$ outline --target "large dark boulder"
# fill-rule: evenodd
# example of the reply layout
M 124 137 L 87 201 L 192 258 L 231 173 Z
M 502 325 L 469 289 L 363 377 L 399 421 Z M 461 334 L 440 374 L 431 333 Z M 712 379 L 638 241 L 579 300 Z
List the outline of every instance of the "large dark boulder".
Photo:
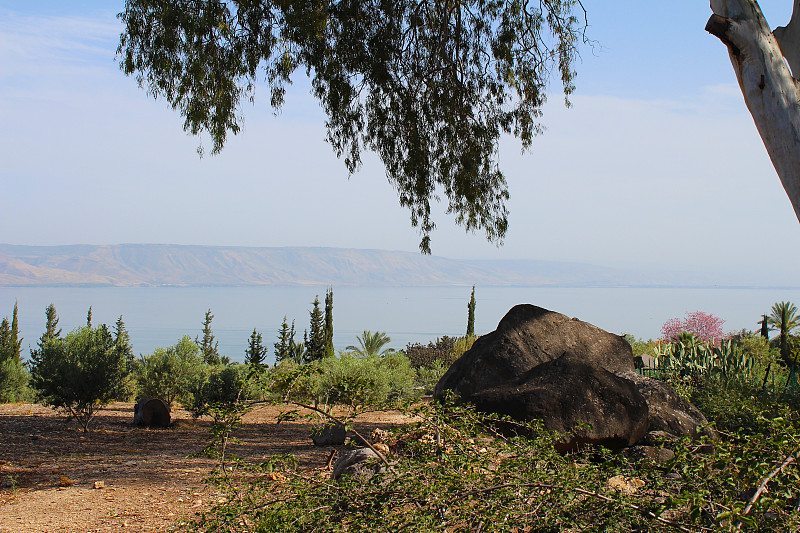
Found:
M 519 378 L 536 366 L 556 360 L 568 352 L 586 364 L 612 372 L 634 371 L 634 360 L 630 346 L 622 337 L 612 334 L 585 322 L 536 306 L 525 304 L 513 307 L 500 322 L 496 330 L 479 338 L 470 349 L 454 362 L 437 384 L 434 393 L 434 398 L 441 399 L 447 390 L 452 390 L 467 401 L 478 392 L 502 386 Z
M 134 406 L 134 424 L 139 426 L 158 427 L 169 427 L 171 420 L 170 409 L 167 403 L 160 399 L 141 398 Z
M 644 397 L 648 405 L 649 411 L 649 431 L 660 431 L 676 436 L 688 436 L 697 437 L 701 427 L 707 425 L 708 421 L 696 407 L 684 399 L 665 382 L 643 376 L 635 372 L 624 372 L 616 374 L 621 378 L 625 379 L 633 383 Z
M 570 451 L 587 444 L 601 444 L 610 448 L 621 448 L 633 445 L 644 436 L 648 428 L 648 407 L 645 399 L 632 382 L 621 378 L 601 367 L 585 363 L 582 356 L 568 353 L 557 359 L 540 364 L 504 384 L 472 394 L 469 399 L 479 411 L 509 415 L 515 420 L 526 421 L 541 419 L 545 429 L 559 433 L 564 436 L 555 446 L 560 451 Z

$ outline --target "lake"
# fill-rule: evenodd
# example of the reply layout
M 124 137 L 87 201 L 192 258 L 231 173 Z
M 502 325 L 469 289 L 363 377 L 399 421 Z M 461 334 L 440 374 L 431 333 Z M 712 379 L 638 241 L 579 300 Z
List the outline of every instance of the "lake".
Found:
M 243 360 L 248 338 L 254 327 L 262 333 L 265 345 L 271 349 L 284 316 L 296 322 L 298 342 L 307 327 L 314 297 L 318 294 L 323 308 L 325 287 L 200 287 L 178 288 L 30 288 L 0 287 L 0 316 L 11 316 L 15 300 L 19 303 L 19 320 L 25 357 L 44 331 L 46 306 L 52 302 L 58 311 L 59 325 L 65 333 L 85 323 L 88 307 L 92 306 L 94 324 L 105 323 L 112 325 L 121 314 L 131 336 L 135 353 L 151 353 L 155 347 L 175 344 L 182 335 L 200 336 L 205 311 L 210 308 L 215 316 L 211 326 L 219 344 L 219 352 L 237 361 Z M 773 302 L 786 300 L 800 303 L 800 289 L 735 289 L 719 288 L 697 289 L 630 288 L 476 287 L 476 332 L 480 334 L 493 330 L 504 314 L 516 303 L 531 303 L 578 318 L 615 333 L 629 333 L 642 338 L 657 338 L 664 321 L 698 310 L 724 318 L 726 331 L 757 329 L 761 314 L 768 313 Z M 402 288 L 334 287 L 334 343 L 337 350 L 354 343 L 364 329 L 387 332 L 393 341 L 388 345 L 399 350 L 411 342 L 425 343 L 443 335 L 459 336 L 465 333 L 470 287 L 414 287 Z

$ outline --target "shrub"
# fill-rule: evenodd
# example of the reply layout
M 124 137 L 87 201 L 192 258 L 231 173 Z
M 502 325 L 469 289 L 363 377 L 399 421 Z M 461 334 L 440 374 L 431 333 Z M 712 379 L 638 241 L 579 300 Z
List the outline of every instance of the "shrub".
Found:
M 80 423 L 85 432 L 99 407 L 125 395 L 124 389 L 126 369 L 125 354 L 109 331 L 106 325 L 102 324 L 96 328 L 88 326 L 76 329 L 63 338 L 47 338 L 40 348 L 32 352 L 31 374 L 33 386 L 43 404 L 65 410 Z
M 188 336 L 184 336 L 176 345 L 165 348 L 156 348 L 152 354 L 141 357 L 134 365 L 134 373 L 138 397 L 158 398 L 164 400 L 171 406 L 174 402 L 187 403 L 191 401 L 191 388 L 205 380 L 205 372 L 199 346 Z
M 408 358 L 401 353 L 390 353 L 383 357 L 374 356 L 368 357 L 353 356 L 345 352 L 336 357 L 327 358 L 304 365 L 298 365 L 294 362 L 282 361 L 269 375 L 276 399 L 290 397 L 299 401 L 312 402 L 315 406 L 337 404 L 354 407 L 377 406 L 418 395 L 415 386 L 416 373 L 410 365 Z
M 565 456 L 554 452 L 554 436 L 542 430 L 540 423 L 520 424 L 501 417 L 481 415 L 470 408 L 434 405 L 414 411 L 416 422 L 397 429 L 390 438 L 394 454 L 381 471 L 369 477 L 346 478 L 335 484 L 315 473 L 299 470 L 293 456 L 274 456 L 263 465 L 224 470 L 212 481 L 227 495 L 208 511 L 185 526 L 191 532 L 312 531 L 335 533 L 347 531 L 489 531 L 513 533 L 569 531 L 606 532 L 741 531 L 744 523 L 748 531 L 798 531 L 800 515 L 794 508 L 800 494 L 800 469 L 790 461 L 797 456 L 797 411 L 782 409 L 789 416 L 764 418 L 762 431 L 751 435 L 734 428 L 720 440 L 696 442 L 687 437 L 672 444 L 675 458 L 663 465 L 626 459 L 623 455 L 594 446 Z M 501 425 L 516 426 L 531 438 L 504 436 L 495 429 Z M 750 497 L 769 475 L 769 491 Z M 706 450 L 697 454 L 698 443 Z
M 416 380 L 416 384 L 423 394 L 429 395 L 433 393 L 436 385 L 449 367 L 443 360 L 434 360 L 430 367 L 425 367 L 423 366 L 416 369 L 417 375 Z
M 249 399 L 249 369 L 248 365 L 235 364 L 231 365 L 212 365 L 204 379 L 195 382 L 191 387 L 191 401 L 185 405 L 196 417 L 210 414 L 213 418 L 215 412 L 234 406 L 238 401 Z
M 28 386 L 29 378 L 29 374 L 22 363 L 14 358 L 8 358 L 0 363 L 0 403 L 11 403 L 27 401 L 31 398 L 31 392 Z
M 409 360 L 412 367 L 417 368 L 424 367 L 431 368 L 434 362 L 438 360 L 444 362 L 448 367 L 456 358 L 454 355 L 454 348 L 459 338 L 444 336 L 424 345 L 417 343 L 409 343 L 403 351 L 405 355 Z

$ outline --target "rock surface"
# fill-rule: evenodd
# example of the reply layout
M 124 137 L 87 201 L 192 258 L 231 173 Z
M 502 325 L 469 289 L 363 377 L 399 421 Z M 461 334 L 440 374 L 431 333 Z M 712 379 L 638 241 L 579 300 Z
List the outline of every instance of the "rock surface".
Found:
M 563 439 L 556 444 L 556 448 L 563 452 L 573 450 L 587 444 L 602 444 L 610 448 L 620 448 L 634 445 L 644 436 L 648 427 L 648 409 L 646 401 L 632 382 L 620 378 L 602 368 L 585 363 L 580 356 L 568 354 L 555 360 L 538 365 L 514 380 L 497 387 L 481 391 L 470 396 L 470 401 L 481 411 L 508 415 L 517 420 L 527 421 L 541 419 L 545 429 L 563 434 Z
M 345 441 L 347 432 L 344 424 L 338 423 L 330 423 L 322 426 L 313 428 L 311 437 L 316 446 L 342 445 Z
M 333 480 L 339 481 L 342 476 L 347 475 L 368 478 L 383 469 L 383 465 L 379 461 L 377 454 L 369 448 L 359 448 L 342 454 L 333 466 L 333 470 L 331 476 Z
M 134 406 L 134 425 L 153 427 L 169 427 L 171 420 L 170 409 L 166 402 L 160 399 L 141 398 Z
M 708 421 L 696 407 L 684 399 L 666 383 L 631 371 L 618 373 L 617 376 L 633 383 L 644 397 L 647 403 L 649 411 L 649 432 L 659 431 L 676 436 L 687 436 L 697 437 L 701 427 L 707 425 Z
M 472 347 L 456 361 L 438 382 L 434 392 L 434 398 L 441 399 L 447 390 L 452 390 L 464 399 L 468 399 L 478 392 L 504 385 L 516 379 L 538 365 L 559 359 L 566 353 L 574 355 L 587 364 L 613 372 L 634 371 L 634 360 L 630 346 L 622 337 L 612 334 L 585 322 L 534 305 L 522 304 L 512 308 L 499 323 L 496 330 L 479 338 Z

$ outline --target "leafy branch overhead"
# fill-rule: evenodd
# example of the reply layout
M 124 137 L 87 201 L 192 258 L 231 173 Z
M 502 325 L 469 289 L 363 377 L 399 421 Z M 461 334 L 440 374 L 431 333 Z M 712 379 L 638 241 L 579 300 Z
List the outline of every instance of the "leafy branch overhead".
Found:
M 301 67 L 312 80 L 312 91 L 327 115 L 327 140 L 352 173 L 360 166 L 362 150 L 376 151 L 386 167 L 387 178 L 397 190 L 401 205 L 410 209 L 412 225 L 422 234 L 421 251 L 430 253 L 431 202 L 446 197 L 447 211 L 468 231 L 483 230 L 490 241 L 501 243 L 507 228 L 507 184 L 497 162 L 498 141 L 503 133 L 515 135 L 526 149 L 542 128 L 538 122 L 552 72 L 557 72 L 567 98 L 574 88 L 573 66 L 586 17 L 579 0 L 553 0 L 531 3 L 514 0 L 475 0 L 457 1 L 407 0 L 283 1 L 205 0 L 190 3 L 153 0 L 128 0 L 119 17 L 125 25 L 118 50 L 121 69 L 155 96 L 163 96 L 185 119 L 184 128 L 194 134 L 209 133 L 213 143 L 212 153 L 220 152 L 229 134 L 241 131 L 243 99 L 253 101 L 262 75 L 272 108 L 280 109 L 293 73 Z

